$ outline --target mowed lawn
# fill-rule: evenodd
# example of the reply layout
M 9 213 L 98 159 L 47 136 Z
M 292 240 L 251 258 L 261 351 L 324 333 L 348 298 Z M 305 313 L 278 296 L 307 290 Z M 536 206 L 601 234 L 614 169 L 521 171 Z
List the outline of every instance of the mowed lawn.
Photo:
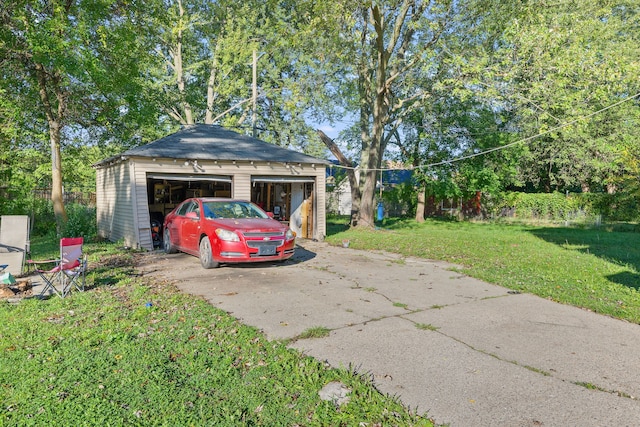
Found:
M 409 256 L 448 261 L 460 266 L 456 269 L 467 275 L 515 290 L 533 294 L 562 303 L 584 308 L 603 314 L 640 324 L 640 227 L 636 225 L 603 226 L 596 228 L 581 228 L 444 221 L 427 221 L 421 224 L 411 220 L 386 220 L 375 232 L 346 228 L 345 221 L 333 219 L 327 241 L 337 245 L 348 239 L 352 248 L 389 251 Z
M 411 426 L 432 426 L 431 420 L 401 405 L 396 398 L 383 395 L 376 390 L 367 373 L 351 369 L 337 369 L 287 347 L 287 342 L 269 341 L 257 329 L 244 325 L 203 299 L 180 292 L 173 285 L 141 276 L 136 268 L 138 253 L 123 250 L 112 244 L 86 244 L 90 265 L 87 291 L 73 293 L 64 300 L 56 296 L 44 300 L 30 298 L 15 302 L 0 299 L 0 426 L 356 426 L 360 425 Z M 349 389 L 348 402 L 322 399 L 319 392 L 332 381 Z M 55 256 L 55 240 L 32 239 L 32 253 L 45 259 Z
M 202 299 L 179 292 L 174 286 L 139 275 L 136 267 L 137 253 L 123 250 L 112 244 L 87 244 L 91 269 L 88 292 L 72 294 L 70 298 L 28 299 L 15 303 L 0 300 L 0 425 L 199 425 L 284 425 L 288 426 L 431 425 L 428 415 L 410 411 L 392 397 L 380 395 L 365 372 L 336 369 L 288 348 L 286 342 L 269 341 L 257 330 L 242 324 Z M 633 225 L 625 231 L 614 231 L 605 227 L 590 229 L 433 221 L 418 224 L 413 221 L 387 221 L 377 230 L 348 229 L 342 219 L 332 222 L 327 242 L 338 245 L 348 239 L 352 248 L 391 251 L 409 256 L 450 261 L 463 273 L 522 292 L 527 292 L 640 324 L 640 234 Z M 321 399 L 318 392 L 331 381 L 339 381 L 350 389 L 350 402 L 342 405 Z M 55 257 L 56 241 L 32 239 L 33 258 Z

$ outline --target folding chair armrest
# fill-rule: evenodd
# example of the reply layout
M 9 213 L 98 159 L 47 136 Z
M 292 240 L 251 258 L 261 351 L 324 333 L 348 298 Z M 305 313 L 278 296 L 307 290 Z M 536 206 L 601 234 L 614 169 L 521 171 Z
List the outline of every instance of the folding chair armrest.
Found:
M 35 264 L 42 264 L 49 263 L 60 262 L 60 259 L 51 259 L 47 260 L 27 260 L 28 263 Z
M 49 260 L 28 260 L 26 261 L 27 265 L 32 266 L 37 269 L 39 265 L 52 264 L 58 264 L 62 261 L 59 259 L 51 259 Z

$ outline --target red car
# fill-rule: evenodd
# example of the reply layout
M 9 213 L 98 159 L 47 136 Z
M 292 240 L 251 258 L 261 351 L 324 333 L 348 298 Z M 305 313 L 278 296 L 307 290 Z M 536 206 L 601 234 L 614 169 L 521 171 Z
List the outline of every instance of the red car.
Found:
M 214 198 L 192 198 L 184 201 L 165 216 L 163 242 L 165 252 L 172 253 L 180 251 L 199 257 L 203 268 L 215 268 L 221 263 L 236 263 L 270 261 L 278 261 L 288 259 L 295 253 L 295 233 L 288 227 L 275 220 L 259 207 L 249 201 Z

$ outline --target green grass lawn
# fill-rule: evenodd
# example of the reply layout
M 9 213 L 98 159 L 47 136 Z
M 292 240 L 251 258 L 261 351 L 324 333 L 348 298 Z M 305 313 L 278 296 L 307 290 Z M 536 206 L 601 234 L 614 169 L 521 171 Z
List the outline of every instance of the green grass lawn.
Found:
M 249 425 L 284 426 L 432 425 L 428 419 L 411 413 L 395 399 L 378 393 L 367 376 L 353 371 L 335 369 L 287 347 L 285 342 L 269 341 L 257 330 L 245 325 L 199 298 L 182 293 L 171 285 L 138 276 L 135 267 L 137 254 L 118 250 L 115 245 L 87 244 L 86 249 L 90 256 L 89 290 L 61 299 L 55 296 L 46 300 L 25 299 L 18 303 L 0 302 L 0 349 L 2 356 L 0 367 L 0 425 L 111 426 L 202 426 L 206 425 L 227 426 Z M 318 391 L 330 381 L 340 381 L 351 389 L 350 402 L 339 406 L 319 398 Z M 32 251 L 43 258 L 55 256 L 56 244 L 34 239 Z
M 27 299 L 15 304 L 0 300 L 0 404 L 0 425 L 222 425 L 309 426 L 398 425 L 432 425 L 428 419 L 411 413 L 393 398 L 378 394 L 367 375 L 333 368 L 286 347 L 285 342 L 269 341 L 257 330 L 244 325 L 202 299 L 182 293 L 171 285 L 138 276 L 135 266 L 138 254 L 118 249 L 114 244 L 87 244 L 91 270 L 88 292 L 72 294 L 70 298 Z M 392 251 L 410 256 L 456 262 L 460 271 L 483 280 L 640 324 L 640 235 L 632 226 L 628 231 L 430 221 L 420 225 L 412 221 L 385 221 L 377 231 L 348 229 L 343 218 L 329 223 L 328 243 L 339 245 L 347 238 L 352 248 Z M 340 407 L 319 398 L 318 391 L 330 381 L 341 381 L 352 389 L 350 402 Z M 34 258 L 56 257 L 57 245 L 50 239 L 31 239 Z M 323 336 L 323 331 L 313 331 L 308 336 Z
M 530 293 L 562 303 L 585 308 L 600 313 L 640 324 L 640 235 L 637 226 L 617 227 L 579 228 L 442 221 L 429 221 L 419 224 L 414 221 L 387 220 L 375 231 L 347 229 L 345 218 L 334 218 L 329 226 L 328 242 L 337 245 L 348 239 L 352 248 L 389 251 L 409 256 L 448 261 L 459 265 L 458 272 L 518 291 Z

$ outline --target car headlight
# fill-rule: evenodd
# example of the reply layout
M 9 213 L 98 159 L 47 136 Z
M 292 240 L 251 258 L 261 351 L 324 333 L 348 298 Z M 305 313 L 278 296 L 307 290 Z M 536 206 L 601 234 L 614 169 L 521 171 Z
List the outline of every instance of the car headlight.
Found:
M 286 240 L 291 240 L 295 238 L 296 237 L 296 233 L 290 229 L 287 229 L 285 236 Z
M 239 242 L 240 240 L 239 236 L 234 232 L 221 228 L 217 228 L 215 232 L 219 239 L 223 240 L 224 241 Z

